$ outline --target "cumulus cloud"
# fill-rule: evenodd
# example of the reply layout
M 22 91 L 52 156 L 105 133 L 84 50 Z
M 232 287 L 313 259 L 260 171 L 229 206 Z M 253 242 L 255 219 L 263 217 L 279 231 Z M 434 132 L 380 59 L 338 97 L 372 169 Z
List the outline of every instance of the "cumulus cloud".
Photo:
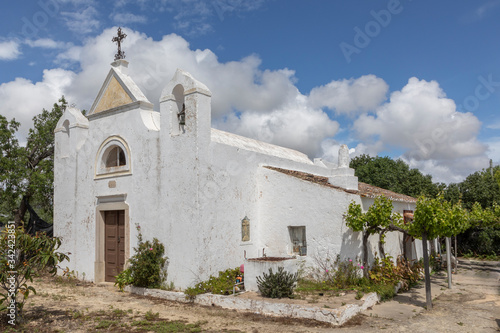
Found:
M 347 114 L 355 112 L 374 110 L 382 102 L 386 99 L 386 95 L 389 87 L 384 80 L 373 75 L 366 75 L 356 79 L 353 78 L 336 81 L 332 81 L 326 85 L 313 88 L 310 93 L 309 100 L 312 107 L 317 108 L 326 107 L 332 110 L 335 110 L 337 114 Z
M 242 113 L 240 117 L 232 114 L 223 122 L 216 124 L 219 128 L 245 136 L 276 144 L 282 146 L 296 149 L 305 153 L 312 157 L 318 156 L 322 150 L 322 142 L 328 137 L 334 136 L 339 128 L 339 124 L 329 118 L 322 110 L 308 108 L 305 96 L 298 94 L 293 101 L 281 108 L 267 112 L 254 112 L 250 111 Z
M 475 165 L 472 161 L 477 161 L 485 158 L 486 145 L 478 141 L 477 136 L 482 123 L 471 113 L 457 112 L 455 102 L 447 97 L 437 82 L 421 80 L 414 77 L 409 79 L 408 84 L 400 91 L 393 92 L 390 97 L 390 101 L 379 107 L 374 114 L 363 114 L 354 122 L 353 126 L 356 136 L 368 146 L 376 147 L 380 150 L 396 147 L 406 151 L 402 157 L 411 165 L 419 165 L 421 169 L 435 168 L 433 174 L 440 170 L 436 167 L 448 168 L 458 160 L 462 161 L 463 172 L 470 172 Z M 449 179 L 441 178 L 445 181 L 452 181 Z M 447 176 L 444 171 L 442 177 Z
M 25 139 L 32 124 L 32 118 L 36 115 L 41 112 L 43 108 L 51 110 L 52 106 L 64 93 L 68 86 L 72 81 L 76 74 L 60 69 L 54 69 L 43 71 L 43 81 L 34 83 L 24 78 L 17 78 L 13 81 L 6 83 L 0 84 L 0 98 L 2 101 L 2 114 L 9 119 L 14 118 L 21 123 L 19 138 L 21 142 Z
M 250 55 L 238 61 L 220 62 L 214 52 L 208 49 L 192 49 L 186 40 L 175 34 L 166 35 L 160 40 L 155 40 L 142 33 L 124 27 L 127 38 L 124 43 L 131 76 L 157 110 L 161 92 L 178 68 L 188 71 L 212 91 L 212 118 L 215 127 L 249 137 L 299 150 L 313 157 L 320 156 L 335 163 L 340 142 L 334 136 L 340 131 L 339 123 L 329 118 L 322 108 L 331 108 L 338 113 L 357 115 L 346 140 L 357 143 L 353 156 L 365 153 L 375 155 L 394 147 L 404 152 L 402 156 L 409 164 L 433 175 L 440 181 L 453 181 L 483 167 L 487 146 L 476 140 L 481 124 L 472 113 L 457 112 L 455 103 L 448 98 L 436 82 L 411 78 L 403 89 L 392 93 L 389 100 L 383 104 L 388 88 L 383 80 L 371 74 L 355 79 L 333 81 L 325 86 L 313 88 L 309 95 L 302 94 L 294 84 L 297 80 L 292 69 L 269 70 L 261 68 L 261 59 L 256 55 Z M 110 41 L 117 29 L 113 27 L 92 38 L 86 38 L 83 44 L 59 50 L 56 61 L 60 68 L 45 70 L 42 81 L 34 83 L 20 78 L 0 85 L 0 97 L 4 102 L 1 113 L 9 118 L 15 117 L 22 122 L 22 138 L 31 124 L 31 118 L 40 112 L 42 107 L 49 108 L 64 94 L 70 103 L 76 103 L 81 110 L 90 108 L 108 72 L 117 47 Z M 77 72 L 66 68 L 78 68 Z
M 16 59 L 22 54 L 20 50 L 20 46 L 18 42 L 12 40 L 10 41 L 0 41 L 0 60 L 12 60 Z
M 213 94 L 212 103 L 212 117 L 219 128 L 232 131 L 250 137 L 301 150 L 311 156 L 315 156 L 321 152 L 321 141 L 326 137 L 335 135 L 339 126 L 337 122 L 333 121 L 320 109 L 314 109 L 307 104 L 307 96 L 302 95 L 294 85 L 294 71 L 288 69 L 272 70 L 260 70 L 261 60 L 257 55 L 251 55 L 241 60 L 222 63 L 211 50 L 192 50 L 186 40 L 175 34 L 168 35 L 157 41 L 141 33 L 128 29 L 123 29 L 128 36 L 124 44 L 131 76 L 158 110 L 158 102 L 162 90 L 178 68 L 182 68 L 207 85 Z M 41 106 L 48 107 L 64 94 L 70 103 L 76 103 L 79 108 L 88 110 L 92 104 L 108 71 L 116 49 L 110 41 L 117 28 L 110 28 L 94 38 L 87 39 L 83 45 L 71 47 L 59 53 L 56 61 L 62 66 L 72 68 L 76 65 L 81 69 L 78 73 L 60 68 L 46 71 L 42 82 L 35 83 L 27 82 L 20 83 L 12 82 L 5 85 L 18 92 L 10 96 L 12 103 L 6 113 L 16 114 L 15 106 L 23 103 L 22 89 L 29 86 L 37 106 L 25 107 L 29 114 L 24 118 L 29 119 L 40 112 Z

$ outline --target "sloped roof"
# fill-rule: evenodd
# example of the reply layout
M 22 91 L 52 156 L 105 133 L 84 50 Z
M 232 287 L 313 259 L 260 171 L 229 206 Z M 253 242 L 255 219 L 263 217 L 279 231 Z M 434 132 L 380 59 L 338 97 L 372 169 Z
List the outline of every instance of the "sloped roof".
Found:
M 384 196 L 394 201 L 409 202 L 416 202 L 417 200 L 416 198 L 406 195 L 398 193 L 378 187 L 361 182 L 358 182 L 358 188 L 360 192 L 360 195 L 371 198 L 379 197 L 380 196 Z
M 384 196 L 393 201 L 404 202 L 416 202 L 417 199 L 407 195 L 401 194 L 374 186 L 362 182 L 358 182 L 358 190 L 351 190 L 330 184 L 327 177 L 315 175 L 299 171 L 291 170 L 268 166 L 265 166 L 265 168 L 269 169 L 289 175 L 300 179 L 318 184 L 322 186 L 329 187 L 341 191 L 352 194 L 357 194 L 362 197 L 373 198 Z
M 255 152 L 287 159 L 306 164 L 312 165 L 313 163 L 305 154 L 295 150 L 271 144 L 256 140 L 219 130 L 212 128 L 211 131 L 211 140 L 218 143 L 236 147 L 242 149 Z

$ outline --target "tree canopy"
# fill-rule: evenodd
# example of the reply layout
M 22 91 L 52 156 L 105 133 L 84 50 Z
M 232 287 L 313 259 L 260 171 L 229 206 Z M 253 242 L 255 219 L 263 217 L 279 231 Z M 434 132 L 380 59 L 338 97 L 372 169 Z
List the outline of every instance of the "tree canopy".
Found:
M 355 170 L 355 175 L 358 177 L 359 181 L 399 193 L 415 197 L 422 195 L 433 197 L 437 196 L 440 191 L 444 189 L 447 185 L 440 183 L 433 183 L 431 175 L 424 175 L 417 169 L 411 169 L 402 159 L 394 160 L 389 157 L 373 157 L 363 154 L 352 159 L 349 166 Z
M 54 130 L 67 105 L 64 95 L 53 107 L 51 111 L 43 109 L 41 113 L 33 118 L 33 128 L 30 129 L 25 146 L 21 146 L 15 136 L 20 124 L 15 119 L 9 120 L 0 114 L 0 217 L 2 222 L 9 220 L 15 220 L 17 225 L 22 224 L 27 208 L 26 202 L 40 210 L 40 215 L 48 221 L 52 221 L 53 197 L 53 166 L 54 144 Z
M 453 183 L 449 185 L 445 192 L 445 199 L 455 203 L 461 200 L 461 201 L 466 208 L 470 210 L 476 201 L 484 208 L 489 208 L 493 207 L 495 203 L 500 203 L 500 188 L 499 184 L 500 178 L 500 166 L 493 167 L 493 177 L 490 169 L 483 169 L 467 176 L 465 180 L 460 183 Z
M 414 220 L 406 226 L 408 233 L 416 238 L 421 238 L 424 233 L 426 234 L 428 239 L 433 239 L 439 237 L 450 237 L 458 234 L 469 228 L 469 217 L 468 212 L 464 209 L 460 203 L 453 204 L 446 200 L 441 196 L 434 198 L 422 197 L 418 199 L 414 215 Z

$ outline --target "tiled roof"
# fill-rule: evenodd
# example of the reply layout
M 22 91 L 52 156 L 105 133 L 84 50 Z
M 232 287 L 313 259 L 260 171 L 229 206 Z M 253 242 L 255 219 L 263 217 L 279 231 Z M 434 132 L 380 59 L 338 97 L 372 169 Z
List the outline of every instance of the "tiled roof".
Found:
M 394 201 L 409 202 L 416 202 L 417 200 L 416 198 L 384 189 L 361 182 L 358 183 L 358 188 L 361 196 L 372 198 L 378 197 L 380 196 L 384 196 Z
M 363 197 L 374 198 L 381 196 L 385 196 L 393 201 L 406 202 L 415 202 L 418 200 L 413 197 L 391 191 L 374 186 L 361 182 L 358 183 L 358 190 L 351 190 L 330 184 L 328 181 L 328 177 L 320 176 L 298 171 L 285 169 L 274 167 L 268 166 L 264 166 L 266 168 L 292 176 L 300 179 L 318 184 L 327 187 L 353 194 L 357 194 Z

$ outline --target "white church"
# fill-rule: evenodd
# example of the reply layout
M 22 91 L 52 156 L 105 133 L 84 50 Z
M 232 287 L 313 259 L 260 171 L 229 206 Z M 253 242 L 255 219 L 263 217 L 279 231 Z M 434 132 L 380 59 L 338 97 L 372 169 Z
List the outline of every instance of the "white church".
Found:
M 268 257 L 294 258 L 307 266 L 314 265 L 315 259 L 340 254 L 343 259 L 361 257 L 361 235 L 348 230 L 343 217 L 351 200 L 360 203 L 365 211 L 377 196 L 384 195 L 393 200 L 394 210 L 401 213 L 414 210 L 416 202 L 414 198 L 360 183 L 349 165 L 349 155 L 346 145 L 340 149 L 338 165 L 317 159 L 313 161 L 300 152 L 211 128 L 211 91 L 187 72 L 178 70 L 163 90 L 159 102 L 161 110 L 157 111 L 128 74 L 128 62 L 122 58 L 114 62 L 89 112 L 85 117 L 77 108 L 67 108 L 55 129 L 54 234 L 62 238 L 62 251 L 71 253 L 68 268 L 87 280 L 97 282 L 114 281 L 114 277 L 125 267 L 137 243 L 137 224 L 146 240 L 157 238 L 164 244 L 169 261 L 166 278 L 178 288 L 186 288 L 223 270 Z M 386 253 L 395 257 L 407 246 L 414 258 L 421 255 L 420 242 L 405 243 L 399 233 L 390 233 L 386 239 Z M 377 236 L 371 236 L 371 258 L 377 250 Z M 255 275 L 250 265 L 245 265 L 245 275 Z

